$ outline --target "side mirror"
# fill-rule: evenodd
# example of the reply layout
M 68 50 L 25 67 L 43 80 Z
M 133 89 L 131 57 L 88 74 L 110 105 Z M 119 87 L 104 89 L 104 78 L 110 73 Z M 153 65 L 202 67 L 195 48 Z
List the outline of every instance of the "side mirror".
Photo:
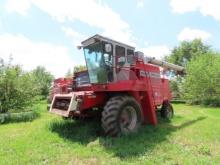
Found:
M 112 45 L 110 44 L 105 44 L 105 52 L 107 52 L 108 53 L 112 51 Z
M 80 46 L 77 46 L 78 51 L 79 50 L 83 47 L 79 45 Z

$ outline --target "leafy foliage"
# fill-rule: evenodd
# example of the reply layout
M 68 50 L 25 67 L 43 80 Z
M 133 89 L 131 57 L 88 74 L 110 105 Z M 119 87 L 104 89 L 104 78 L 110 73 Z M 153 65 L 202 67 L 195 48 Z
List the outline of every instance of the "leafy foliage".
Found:
M 172 91 L 172 94 L 175 99 L 179 99 L 182 98 L 183 94 L 183 87 L 182 89 L 184 78 L 180 76 L 176 76 L 176 77 L 170 80 L 170 87 Z
M 166 60 L 172 63 L 186 67 L 186 76 L 175 76 L 175 78 L 171 80 L 170 85 L 171 83 L 171 88 L 175 97 L 180 98 L 184 98 L 188 103 L 197 104 L 202 104 L 214 106 L 220 106 L 220 84 L 219 86 L 220 78 L 220 73 L 219 69 L 220 63 L 220 55 L 216 53 L 211 49 L 209 45 L 204 44 L 200 39 L 196 39 L 192 41 L 184 41 L 180 43 L 180 45 L 174 48 L 169 56 L 165 57 Z
M 211 49 L 210 50 L 210 46 L 207 45 L 202 42 L 201 39 L 196 39 L 192 41 L 184 41 L 180 43 L 180 45 L 174 48 L 169 56 L 165 57 L 166 60 L 172 63 L 179 65 L 184 66 L 194 57 L 208 53 Z
M 79 65 L 74 67 L 74 72 L 78 72 L 87 70 L 86 66 L 84 65 Z
M 220 68 L 219 70 L 220 64 L 220 54 L 210 52 L 200 56 L 194 57 L 189 63 L 187 67 L 187 74 L 184 85 L 184 93 L 185 98 L 189 101 L 187 102 L 197 104 L 202 104 L 214 106 L 220 106 Z
M 37 85 L 36 87 L 35 81 L 32 75 L 32 74 L 22 71 L 22 70 L 21 66 L 17 65 L 11 65 L 11 61 L 10 59 L 9 63 L 5 63 L 3 60 L 1 60 L 0 67 L 0 94 L 1 92 L 0 99 L 0 113 L 3 113 L 13 109 L 20 110 L 27 106 L 31 105 L 33 102 L 35 96 L 39 94 L 39 89 Z
M 37 68 L 32 71 L 32 75 L 36 84 L 40 91 L 40 94 L 46 98 L 47 94 L 48 96 L 50 85 L 51 87 L 51 83 L 54 78 L 52 74 L 46 71 L 45 67 L 39 66 Z

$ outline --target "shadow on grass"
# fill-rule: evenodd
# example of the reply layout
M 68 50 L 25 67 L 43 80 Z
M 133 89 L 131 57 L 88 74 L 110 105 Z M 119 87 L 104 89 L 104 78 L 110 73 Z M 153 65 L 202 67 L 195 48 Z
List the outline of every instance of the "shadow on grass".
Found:
M 32 121 L 40 116 L 40 114 L 34 111 L 30 111 L 28 112 L 12 113 L 10 113 L 0 114 L 0 124 L 12 123 L 23 122 L 28 122 Z
M 136 156 L 140 156 L 142 154 L 146 154 L 146 152 L 151 152 L 155 146 L 163 142 L 168 140 L 168 136 L 173 132 L 180 130 L 193 124 L 200 121 L 205 119 L 205 117 L 200 117 L 193 120 L 184 123 L 178 126 L 174 126 L 169 122 L 159 118 L 159 124 L 156 126 L 147 125 L 142 127 L 138 132 L 138 133 L 127 136 L 117 137 L 116 138 L 106 137 L 102 135 L 102 129 L 100 125 L 100 122 L 96 121 L 73 121 L 69 120 L 65 121 L 53 121 L 50 125 L 50 129 L 51 131 L 59 134 L 59 136 L 74 143 L 75 142 L 81 143 L 82 145 L 86 145 L 98 139 L 100 144 L 105 147 L 106 151 L 112 153 L 116 156 L 122 159 Z

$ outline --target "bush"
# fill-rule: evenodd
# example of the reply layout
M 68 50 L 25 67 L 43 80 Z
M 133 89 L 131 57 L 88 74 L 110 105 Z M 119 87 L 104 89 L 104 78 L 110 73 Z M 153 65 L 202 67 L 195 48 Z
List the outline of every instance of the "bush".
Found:
M 47 98 L 48 94 L 49 94 L 49 90 L 51 86 L 51 83 L 54 78 L 52 74 L 48 72 L 47 72 L 45 68 L 41 66 L 39 66 L 31 72 L 32 75 L 36 86 L 38 86 L 40 94 L 39 92 L 39 94 L 45 98 L 43 99 Z
M 31 73 L 25 72 L 22 70 L 21 66 L 17 65 L 13 65 L 9 62 L 10 63 L 5 63 L 2 59 L 0 62 L 0 94 L 1 92 L 0 99 L 0 113 L 5 113 L 9 111 L 10 110 L 14 110 L 18 111 L 22 110 L 26 107 L 31 105 L 33 103 L 35 96 L 39 94 L 39 88 L 35 83 L 34 79 Z
M 188 64 L 187 69 L 187 73 L 184 85 L 184 96 L 188 101 L 188 103 L 197 104 L 201 104 L 213 106 L 220 106 L 220 68 L 219 70 L 220 62 L 220 56 L 219 54 L 208 52 L 210 53 L 205 54 L 192 59 Z
M 173 98 L 178 99 L 182 99 L 183 95 L 183 90 L 182 88 L 184 87 L 182 87 L 184 79 L 183 77 L 177 76 L 176 77 L 172 79 L 169 81 L 170 85 L 170 87 L 172 91 Z
M 28 112 L 12 113 L 8 113 L 0 114 L 0 124 L 2 124 L 10 122 L 23 122 L 32 121 L 40 115 L 36 112 L 34 111 L 30 111 Z

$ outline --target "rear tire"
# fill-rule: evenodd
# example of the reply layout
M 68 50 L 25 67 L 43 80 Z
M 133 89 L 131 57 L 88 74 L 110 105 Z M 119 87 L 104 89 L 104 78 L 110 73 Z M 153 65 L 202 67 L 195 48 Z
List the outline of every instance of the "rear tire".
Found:
M 124 135 L 132 133 L 137 131 L 141 124 L 141 108 L 137 101 L 132 97 L 130 96 L 117 96 L 110 98 L 108 102 L 106 104 L 102 113 L 102 126 L 106 135 L 113 136 Z
M 163 103 L 162 107 L 160 113 L 161 111 L 161 117 L 166 119 L 171 120 L 172 119 L 174 115 L 174 111 L 172 105 L 168 102 L 164 102 L 166 103 Z

